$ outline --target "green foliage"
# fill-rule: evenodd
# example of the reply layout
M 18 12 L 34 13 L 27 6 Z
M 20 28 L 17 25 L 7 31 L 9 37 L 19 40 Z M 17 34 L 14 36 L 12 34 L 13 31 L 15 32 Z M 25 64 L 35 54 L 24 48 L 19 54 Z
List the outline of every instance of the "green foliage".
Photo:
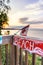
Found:
M 0 27 L 2 27 L 4 23 L 8 24 L 7 21 L 8 21 L 8 17 L 6 13 L 2 12 L 1 11 L 0 18 Z
M 37 55 L 36 56 L 36 65 L 41 65 L 41 57 Z
M 41 65 L 41 57 L 37 55 L 36 54 L 35 62 L 36 60 L 35 64 L 36 63 L 35 65 Z M 29 54 L 28 57 L 28 65 L 32 65 L 32 54 Z
M 1 49 L 2 53 L 1 51 L 2 55 L 2 65 L 5 65 L 5 59 L 6 61 L 5 54 L 5 46 L 1 46 Z
M 2 28 L 3 24 L 9 24 L 7 23 L 8 19 L 8 16 L 7 15 L 10 8 L 11 7 L 7 4 L 11 1 L 9 0 L 0 0 L 0 30 Z
M 8 16 L 7 15 L 10 8 L 7 4 L 8 4 L 9 0 L 0 0 L 0 36 L 1 34 L 1 29 L 3 26 L 3 24 L 8 24 Z M 5 2 L 6 2 L 6 3 L 5 4 Z
M 9 0 L 0 0 L 0 12 L 3 12 L 1 11 L 8 13 L 8 12 L 10 8 L 11 7 L 7 4 L 11 1 Z

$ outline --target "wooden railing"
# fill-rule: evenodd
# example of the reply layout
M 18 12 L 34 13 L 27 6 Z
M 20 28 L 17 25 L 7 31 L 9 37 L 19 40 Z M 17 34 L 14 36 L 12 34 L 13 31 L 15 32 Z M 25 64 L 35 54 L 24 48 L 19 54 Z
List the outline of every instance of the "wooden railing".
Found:
M 1 56 L 2 56 L 1 51 L 1 46 L 4 45 L 5 45 L 5 55 L 6 59 L 5 62 L 6 60 L 5 65 L 29 65 L 28 62 L 29 62 L 28 59 L 28 53 L 29 55 L 28 51 L 25 51 L 25 64 L 23 64 L 23 53 L 22 55 L 23 49 L 18 49 L 18 47 L 13 45 L 13 36 L 11 35 L 5 35 L 7 36 L 2 36 L 2 44 L 0 46 L 0 65 L 2 65 L 2 61 Z M 36 59 L 36 55 L 34 54 L 32 54 L 32 65 L 35 65 L 36 64 L 35 59 Z M 43 58 L 42 56 L 41 65 L 43 65 Z

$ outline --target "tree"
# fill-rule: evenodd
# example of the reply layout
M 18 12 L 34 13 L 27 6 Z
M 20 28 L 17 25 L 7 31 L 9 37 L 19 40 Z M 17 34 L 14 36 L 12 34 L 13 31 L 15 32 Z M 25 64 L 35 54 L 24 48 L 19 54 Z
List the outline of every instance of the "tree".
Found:
M 10 8 L 7 4 L 9 3 L 9 0 L 0 0 L 0 36 L 1 34 L 1 29 L 3 26 L 3 24 L 8 24 L 8 18 L 7 14 Z M 6 3 L 5 4 L 5 2 L 6 2 Z
M 6 13 L 2 12 L 1 11 L 0 18 L 0 35 L 1 33 L 1 29 L 3 26 L 3 24 L 8 24 L 7 20 L 8 22 L 8 17 Z
M 11 0 L 0 0 L 0 12 L 3 12 L 1 11 L 8 13 L 8 11 L 10 8 L 8 4 L 10 1 Z M 6 3 L 5 4 L 5 2 L 6 2 Z

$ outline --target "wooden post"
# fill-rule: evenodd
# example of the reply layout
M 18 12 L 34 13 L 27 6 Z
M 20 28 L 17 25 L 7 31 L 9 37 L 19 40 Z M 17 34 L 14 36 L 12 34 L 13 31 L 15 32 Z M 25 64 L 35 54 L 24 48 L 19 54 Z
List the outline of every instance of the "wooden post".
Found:
M 2 61 L 1 54 L 1 45 L 0 47 L 0 65 L 2 65 Z
M 8 48 L 8 44 L 6 44 L 5 47 L 5 51 L 6 61 L 6 65 L 9 65 L 9 57 Z
M 9 52 L 10 56 L 10 65 L 15 65 L 15 52 L 13 42 L 13 37 L 10 41 L 10 48 Z
M 32 65 L 35 65 L 35 54 L 32 54 Z
M 22 59 L 23 61 L 22 49 L 20 47 L 20 57 L 19 61 L 20 65 L 23 65 Z
M 28 65 L 28 51 L 25 51 L 25 65 Z
M 10 44 L 10 65 L 15 65 L 15 56 L 14 49 L 14 45 Z
M 15 57 L 16 61 L 15 59 L 16 64 L 14 65 L 19 65 L 19 51 L 17 45 L 16 48 L 15 52 L 16 52 Z
M 42 56 L 41 65 L 43 65 L 43 58 Z

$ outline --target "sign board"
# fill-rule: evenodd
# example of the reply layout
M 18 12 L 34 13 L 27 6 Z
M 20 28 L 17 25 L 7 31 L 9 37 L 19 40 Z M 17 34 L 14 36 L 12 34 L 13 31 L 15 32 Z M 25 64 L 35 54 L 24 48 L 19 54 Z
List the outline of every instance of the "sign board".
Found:
M 30 53 L 34 53 L 39 55 L 43 57 L 43 41 L 39 40 L 35 40 L 23 37 L 17 36 L 15 34 L 14 39 L 14 40 L 13 44 L 19 47 L 20 48 L 21 48 L 30 52 Z
M 0 36 L 0 44 L 2 44 L 2 36 Z

